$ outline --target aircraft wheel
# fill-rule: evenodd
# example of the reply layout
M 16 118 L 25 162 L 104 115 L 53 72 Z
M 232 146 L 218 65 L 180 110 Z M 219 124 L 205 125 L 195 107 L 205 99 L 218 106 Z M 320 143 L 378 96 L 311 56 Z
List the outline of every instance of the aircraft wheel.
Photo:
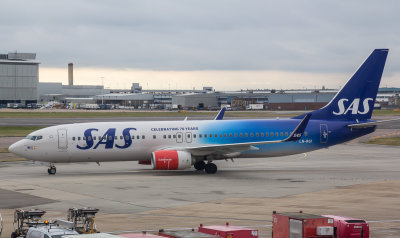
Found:
M 205 165 L 206 165 L 204 161 L 202 159 L 201 161 L 197 161 L 194 165 L 194 168 L 199 171 L 203 170 L 205 169 Z
M 56 174 L 56 167 L 53 166 L 53 167 L 48 168 L 48 174 L 52 175 Z
M 205 172 L 209 174 L 215 174 L 217 171 L 217 166 L 213 163 L 207 163 L 205 166 Z

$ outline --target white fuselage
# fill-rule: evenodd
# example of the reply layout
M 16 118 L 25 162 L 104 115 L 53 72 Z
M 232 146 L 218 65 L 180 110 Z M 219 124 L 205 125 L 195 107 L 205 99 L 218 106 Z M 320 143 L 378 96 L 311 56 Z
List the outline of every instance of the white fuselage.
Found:
M 124 161 L 150 161 L 152 152 L 172 148 L 196 147 L 209 144 L 225 144 L 257 141 L 274 140 L 286 138 L 299 122 L 301 120 L 290 120 L 286 122 L 282 120 L 231 120 L 225 121 L 206 120 L 202 121 L 173 121 L 139 122 L 103 122 L 70 124 L 54 126 L 35 131 L 22 140 L 14 144 L 9 149 L 15 153 L 32 160 L 56 163 L 83 162 Z M 193 152 L 192 156 L 201 156 L 213 153 L 213 151 L 202 150 Z M 310 149 L 304 147 L 301 151 L 286 149 L 284 154 L 275 154 L 270 156 L 298 153 Z M 268 156 L 268 150 L 256 156 Z M 266 121 L 277 123 L 282 126 L 272 125 Z M 249 153 L 247 156 L 252 157 Z

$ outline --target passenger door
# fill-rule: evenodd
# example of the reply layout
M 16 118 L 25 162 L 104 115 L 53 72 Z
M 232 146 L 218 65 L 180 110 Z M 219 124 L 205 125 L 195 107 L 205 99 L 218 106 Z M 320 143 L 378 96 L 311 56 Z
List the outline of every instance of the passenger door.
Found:
M 68 147 L 67 134 L 67 130 L 65 129 L 59 129 L 58 132 L 58 149 L 61 151 L 66 151 Z

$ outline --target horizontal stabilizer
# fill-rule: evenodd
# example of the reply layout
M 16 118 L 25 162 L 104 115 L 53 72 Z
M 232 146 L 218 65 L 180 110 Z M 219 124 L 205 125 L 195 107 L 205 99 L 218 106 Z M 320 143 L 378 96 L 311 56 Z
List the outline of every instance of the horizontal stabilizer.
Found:
M 367 128 L 372 127 L 377 125 L 382 124 L 389 122 L 397 121 L 400 120 L 400 118 L 395 118 L 397 119 L 392 119 L 379 121 L 365 122 L 363 123 L 349 124 L 348 127 L 353 128 Z

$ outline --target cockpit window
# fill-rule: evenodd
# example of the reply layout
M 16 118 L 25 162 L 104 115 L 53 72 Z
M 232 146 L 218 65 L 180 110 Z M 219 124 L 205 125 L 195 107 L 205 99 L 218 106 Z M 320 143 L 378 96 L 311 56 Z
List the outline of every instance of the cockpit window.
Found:
M 44 137 L 40 135 L 41 136 L 35 136 L 29 135 L 25 138 L 27 139 L 35 141 L 40 140 Z

